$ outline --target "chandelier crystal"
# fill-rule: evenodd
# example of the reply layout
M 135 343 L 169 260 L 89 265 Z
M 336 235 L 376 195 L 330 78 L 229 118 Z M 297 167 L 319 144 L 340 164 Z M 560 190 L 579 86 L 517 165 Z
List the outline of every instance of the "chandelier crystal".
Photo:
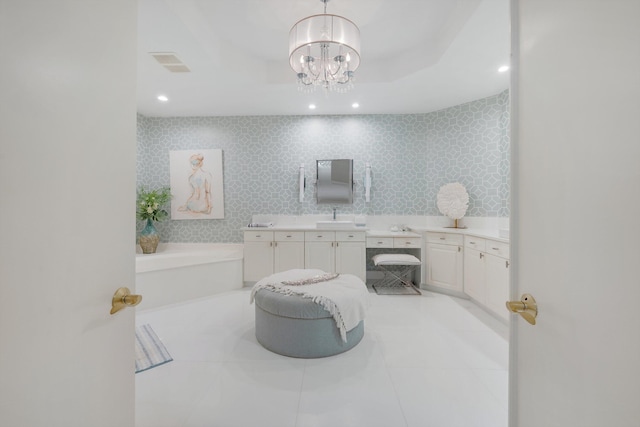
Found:
M 344 92 L 353 87 L 354 73 L 360 62 L 360 32 L 355 23 L 343 17 L 326 13 L 327 0 L 321 0 L 324 4 L 324 13 L 307 17 L 297 22 L 292 28 L 289 35 L 289 55 L 290 65 L 297 75 L 299 89 L 305 92 L 311 91 L 320 86 L 327 92 L 331 91 Z

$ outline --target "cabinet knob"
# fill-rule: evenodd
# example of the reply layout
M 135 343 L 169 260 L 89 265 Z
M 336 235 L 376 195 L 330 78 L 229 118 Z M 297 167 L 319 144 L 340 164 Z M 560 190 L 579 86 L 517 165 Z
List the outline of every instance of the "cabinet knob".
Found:
M 490 249 L 497 251 L 499 251 L 499 248 L 493 247 Z
M 484 256 L 484 254 L 482 253 L 480 253 L 480 258 L 481 260 Z
M 447 238 L 443 237 L 438 238 L 441 240 L 445 240 Z
M 510 264 L 508 260 L 506 261 L 505 262 L 505 267 L 508 268 Z

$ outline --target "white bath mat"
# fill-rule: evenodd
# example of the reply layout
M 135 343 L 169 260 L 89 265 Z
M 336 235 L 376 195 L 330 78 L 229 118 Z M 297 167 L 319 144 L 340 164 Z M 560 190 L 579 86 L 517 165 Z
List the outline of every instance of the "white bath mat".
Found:
M 146 324 L 135 328 L 135 353 L 136 357 L 135 366 L 135 374 L 152 368 L 169 362 L 173 360 L 166 348 L 154 332 L 150 325 Z

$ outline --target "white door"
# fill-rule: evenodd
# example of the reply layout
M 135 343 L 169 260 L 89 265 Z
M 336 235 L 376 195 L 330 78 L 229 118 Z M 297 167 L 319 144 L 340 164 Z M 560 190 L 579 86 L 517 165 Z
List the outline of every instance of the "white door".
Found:
M 319 269 L 328 272 L 335 272 L 335 242 L 322 241 L 320 242 L 305 242 L 305 268 L 310 269 Z
M 512 142 L 513 159 L 512 214 L 512 299 L 529 292 L 538 301 L 539 313 L 535 327 L 514 316 L 511 363 L 511 401 L 510 422 L 512 427 L 570 426 L 589 427 L 637 427 L 640 423 L 640 269 L 640 0 L 514 0 L 512 27 L 514 34 Z
M 360 278 L 361 280 L 366 281 L 366 247 L 365 242 L 345 242 L 341 241 L 336 243 L 335 264 L 335 270 L 337 273 L 348 274 L 352 274 Z
M 0 0 L 0 216 L 0 425 L 15 427 L 86 427 L 107 426 L 132 427 L 134 423 L 134 309 L 128 309 L 111 317 L 111 297 L 119 286 L 135 287 L 135 226 L 136 86 L 136 2 L 122 0 L 86 1 L 60 1 Z
M 427 254 L 426 259 L 428 263 L 426 284 L 441 287 L 460 292 L 463 291 L 463 258 L 460 245 L 447 245 L 435 243 L 427 243 Z
M 491 254 L 485 253 L 484 257 L 485 277 L 485 302 L 488 308 L 507 321 L 510 313 L 506 310 L 505 303 L 509 298 L 509 260 Z
M 485 299 L 486 295 L 485 268 L 484 253 L 477 250 L 466 247 L 464 254 L 464 292 L 482 304 L 486 303 Z
M 276 241 L 274 264 L 274 272 L 280 272 L 292 269 L 304 269 L 304 242 Z
M 245 241 L 244 246 L 244 281 L 251 282 L 255 282 L 274 273 L 274 255 L 273 242 L 271 241 L 251 242 Z

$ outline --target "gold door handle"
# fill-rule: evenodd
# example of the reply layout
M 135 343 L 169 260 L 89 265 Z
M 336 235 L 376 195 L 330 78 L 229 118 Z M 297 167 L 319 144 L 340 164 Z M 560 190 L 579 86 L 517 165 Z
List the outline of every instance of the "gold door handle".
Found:
M 535 319 L 536 319 L 538 311 L 536 302 L 532 295 L 528 294 L 523 294 L 520 301 L 507 301 L 506 304 L 507 309 L 511 312 L 520 314 L 526 321 L 533 325 L 537 324 Z
M 119 311 L 128 306 L 135 306 L 139 304 L 142 300 L 142 295 L 132 295 L 129 289 L 125 287 L 120 287 L 115 293 L 112 300 L 112 308 L 110 312 L 112 315 Z

